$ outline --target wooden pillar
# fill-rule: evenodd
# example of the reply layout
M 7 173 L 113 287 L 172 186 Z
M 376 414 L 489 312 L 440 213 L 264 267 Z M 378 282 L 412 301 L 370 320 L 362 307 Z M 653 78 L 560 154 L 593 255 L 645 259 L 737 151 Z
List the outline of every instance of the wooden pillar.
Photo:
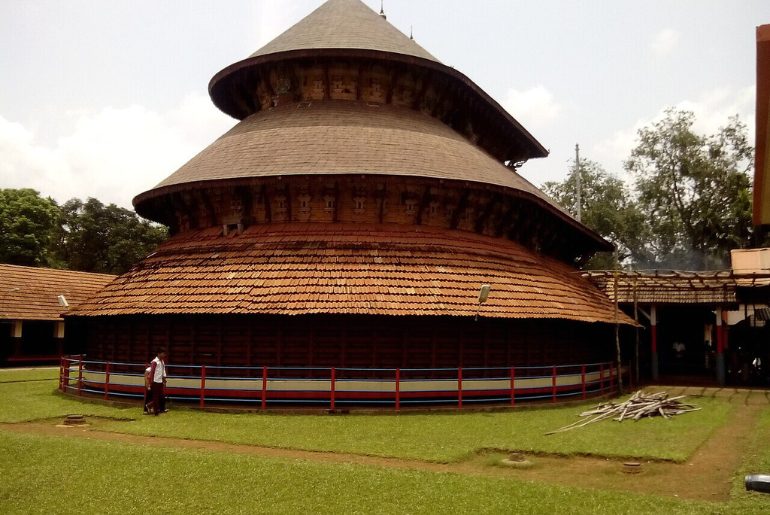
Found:
M 725 378 L 726 374 L 724 354 L 725 346 L 726 327 L 723 320 L 723 312 L 720 306 L 716 311 L 717 348 L 716 359 L 716 375 L 717 383 L 721 386 L 725 384 Z
M 200 356 L 198 355 L 198 351 L 199 347 L 197 339 L 198 334 L 197 327 L 197 317 L 190 317 L 190 338 L 191 360 L 191 364 L 201 364 Z M 131 327 L 131 324 L 128 326 Z
M 247 376 L 251 378 L 252 372 L 251 368 L 253 359 L 252 357 L 253 335 L 254 334 L 253 327 L 253 320 L 250 315 L 247 319 L 247 331 L 246 354 L 246 363 L 249 368 Z
M 174 321 L 174 317 L 165 316 L 161 318 L 161 320 L 165 327 L 165 344 L 164 346 L 169 354 L 173 356 L 173 336 L 175 333 L 172 326 Z M 114 331 L 115 335 L 116 335 L 113 341 L 113 348 L 117 341 L 117 331 Z
M 12 346 L 11 355 L 18 356 L 22 354 L 22 352 L 23 320 L 13 320 L 11 330 L 11 342 Z
M 436 327 L 433 323 L 431 326 L 431 368 L 437 368 L 436 361 L 437 350 L 436 335 Z
M 614 277 L 614 292 L 615 308 L 614 312 L 615 316 L 615 335 L 616 355 L 616 359 L 618 375 L 617 379 L 618 389 L 618 393 L 623 394 L 623 382 L 620 373 L 622 369 L 622 361 L 619 331 L 619 310 L 618 287 L 618 272 L 615 270 Z M 612 372 L 612 367 L 610 369 Z
M 485 320 L 482 320 L 483 325 L 484 324 L 482 332 L 483 351 L 482 366 L 485 368 L 489 366 L 489 358 L 488 360 L 489 351 L 488 325 Z
M 61 357 L 64 353 L 64 339 L 65 327 L 63 319 L 62 321 L 56 321 L 54 328 L 54 337 L 56 344 L 57 350 L 57 354 Z
M 218 367 L 221 367 L 222 363 L 223 345 L 223 327 L 222 318 L 219 314 L 217 317 L 216 329 L 217 327 L 217 351 L 216 362 Z M 222 373 L 221 368 L 218 372 L 220 374 Z
M 315 338 L 315 325 L 311 322 L 309 330 L 308 341 L 308 366 L 312 367 L 314 364 Z M 342 340 L 341 359 L 340 366 L 345 367 L 346 341 L 344 337 Z
M 639 357 L 640 336 L 639 323 L 638 308 L 637 285 L 637 280 L 635 277 L 633 285 L 633 295 L 634 315 L 634 319 L 636 323 L 635 332 L 634 362 L 634 376 L 637 388 L 640 382 Z
M 657 337 L 657 308 L 655 304 L 652 304 L 650 312 L 651 334 L 651 372 L 653 381 L 657 381 L 659 377 L 659 364 L 658 360 Z
M 407 359 L 407 344 L 408 338 L 407 333 L 408 329 L 405 325 L 402 332 L 401 344 L 400 361 L 399 368 L 408 368 Z M 377 366 L 382 366 L 381 364 Z

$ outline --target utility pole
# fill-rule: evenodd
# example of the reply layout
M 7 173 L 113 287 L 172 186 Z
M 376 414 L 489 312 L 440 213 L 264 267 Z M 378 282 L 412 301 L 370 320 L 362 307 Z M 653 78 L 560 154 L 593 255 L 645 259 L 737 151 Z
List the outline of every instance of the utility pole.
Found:
M 576 218 L 580 223 L 582 216 L 582 189 L 580 167 L 579 146 L 576 142 L 575 149 L 576 156 L 575 159 L 576 187 L 577 193 L 576 195 L 577 199 L 576 203 L 577 205 L 577 209 Z

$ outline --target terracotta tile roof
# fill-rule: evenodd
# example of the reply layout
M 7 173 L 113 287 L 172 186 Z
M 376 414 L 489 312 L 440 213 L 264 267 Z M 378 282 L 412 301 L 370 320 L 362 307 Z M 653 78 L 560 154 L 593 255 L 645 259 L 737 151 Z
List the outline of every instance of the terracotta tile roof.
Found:
M 329 0 L 289 29 L 250 56 L 254 57 L 283 51 L 317 49 L 366 49 L 408 55 L 436 61 L 434 57 L 414 41 L 405 35 L 359 0 Z
M 111 281 L 117 276 L 111 275 L 0 264 L 0 319 L 29 320 L 58 320 L 61 313 L 68 310 L 60 306 L 58 300 L 58 295 L 64 295 L 71 309 Z
M 256 113 L 239 123 L 153 189 L 136 197 L 134 204 L 163 193 L 163 187 L 214 180 L 286 175 L 365 174 L 423 177 L 474 182 L 502 186 L 525 192 L 540 199 L 554 210 L 571 217 L 545 194 L 514 171 L 500 163 L 440 121 L 418 111 L 390 106 L 371 107 L 364 103 L 341 101 L 324 101 L 300 108 L 294 104 Z
M 614 307 L 607 297 L 575 270 L 555 260 L 536 255 L 514 242 L 472 234 L 426 227 L 294 223 L 249 227 L 243 234 L 221 237 L 219 229 L 208 229 L 174 236 L 130 272 L 118 278 L 70 314 L 86 316 L 140 314 L 339 314 L 475 316 L 480 285 L 491 284 L 490 298 L 480 309 L 481 317 L 563 319 L 591 322 L 614 322 Z M 620 323 L 631 323 L 622 313 Z

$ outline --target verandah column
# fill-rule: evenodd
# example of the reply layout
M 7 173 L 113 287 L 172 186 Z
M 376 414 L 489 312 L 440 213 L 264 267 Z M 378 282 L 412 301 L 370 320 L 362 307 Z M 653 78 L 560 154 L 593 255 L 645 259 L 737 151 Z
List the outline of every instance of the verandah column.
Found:
M 716 374 L 717 382 L 720 386 L 725 384 L 725 377 L 726 375 L 724 353 L 725 345 L 725 327 L 723 321 L 723 312 L 720 306 L 716 311 L 717 350 L 716 357 Z
M 657 381 L 659 377 L 659 367 L 657 343 L 657 309 L 655 304 L 652 304 L 650 312 L 651 336 L 651 353 L 652 377 L 653 381 Z

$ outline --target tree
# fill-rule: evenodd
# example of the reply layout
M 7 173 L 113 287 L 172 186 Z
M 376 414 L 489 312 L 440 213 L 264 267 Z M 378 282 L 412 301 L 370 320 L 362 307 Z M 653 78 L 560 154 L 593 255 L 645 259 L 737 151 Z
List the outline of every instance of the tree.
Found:
M 50 198 L 44 198 L 36 191 L 32 189 L 0 189 L 0 262 L 28 266 L 44 266 L 49 264 L 49 249 L 59 210 L 55 201 Z
M 137 262 L 148 254 L 167 237 L 166 229 L 142 219 L 131 211 L 112 204 L 106 206 L 96 199 L 90 197 L 85 203 L 78 199 L 72 199 L 62 205 L 56 241 L 56 256 L 71 269 L 92 272 L 121 274 L 126 271 Z
M 731 117 L 727 126 L 719 129 L 716 134 L 705 136 L 695 133 L 693 129 L 695 118 L 692 112 L 667 109 L 664 119 L 640 130 L 638 134 L 639 140 L 625 164 L 625 169 L 635 176 L 640 207 L 651 232 L 646 250 L 653 256 L 658 267 L 704 269 L 729 267 L 729 250 L 747 245 L 751 237 L 751 185 L 749 173 L 753 166 L 753 150 L 748 141 L 746 126 L 737 117 Z
M 614 269 L 621 263 L 630 261 L 643 262 L 649 259 L 644 250 L 644 242 L 647 235 L 647 228 L 642 215 L 623 181 L 607 172 L 597 163 L 588 159 L 581 159 L 579 169 L 573 163 L 570 175 L 562 182 L 546 182 L 543 187 L 544 191 L 576 217 L 577 211 L 577 178 L 579 173 L 581 186 L 581 221 L 616 246 L 616 254 L 608 253 L 599 253 L 588 262 L 585 268 L 600 269 Z

